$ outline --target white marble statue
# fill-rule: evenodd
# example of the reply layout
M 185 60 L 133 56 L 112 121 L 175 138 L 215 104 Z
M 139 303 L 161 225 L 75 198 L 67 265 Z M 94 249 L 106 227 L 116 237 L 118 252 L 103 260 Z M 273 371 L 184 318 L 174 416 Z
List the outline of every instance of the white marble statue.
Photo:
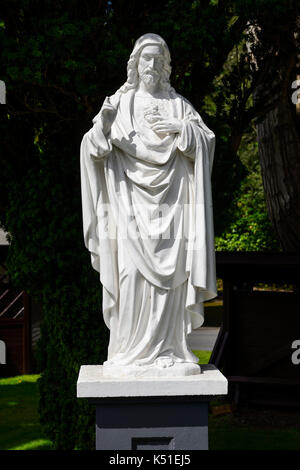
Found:
M 172 376 L 199 374 L 198 359 L 187 346 L 187 335 L 203 324 L 203 302 L 216 296 L 215 262 L 211 186 L 210 182 L 215 140 L 213 132 L 209 130 L 191 104 L 171 87 L 169 80 L 171 70 L 169 50 L 164 40 L 156 34 L 146 34 L 137 40 L 128 62 L 126 83 L 112 96 L 106 98 L 100 111 L 93 120 L 93 126 L 83 137 L 81 148 L 81 173 L 84 239 L 91 256 L 93 268 L 99 272 L 103 290 L 103 316 L 110 333 L 107 361 L 103 365 L 104 374 L 117 377 Z

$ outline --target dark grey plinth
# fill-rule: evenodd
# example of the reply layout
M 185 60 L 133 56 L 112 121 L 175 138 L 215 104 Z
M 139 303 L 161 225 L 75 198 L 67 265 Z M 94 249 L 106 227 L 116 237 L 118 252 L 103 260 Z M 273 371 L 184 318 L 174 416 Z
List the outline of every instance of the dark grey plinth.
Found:
M 96 405 L 96 450 L 208 450 L 208 403 L 214 396 L 227 394 L 227 379 L 212 365 L 201 366 L 202 373 L 197 376 L 182 377 L 178 378 L 112 379 L 103 376 L 102 366 L 82 366 L 80 372 L 77 384 L 77 398 L 88 398 L 90 403 Z
M 202 401 L 186 397 L 153 398 L 146 397 L 138 399 L 133 398 L 120 400 L 92 400 L 91 402 L 96 405 L 96 450 L 208 450 L 208 400 Z

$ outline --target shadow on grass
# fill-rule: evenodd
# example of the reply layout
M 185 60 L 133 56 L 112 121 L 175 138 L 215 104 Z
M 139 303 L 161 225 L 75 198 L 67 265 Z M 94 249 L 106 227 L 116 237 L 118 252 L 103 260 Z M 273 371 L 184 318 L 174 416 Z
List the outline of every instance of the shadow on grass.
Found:
M 299 410 L 263 406 L 265 407 L 254 406 L 250 407 L 243 406 L 237 408 L 233 407 L 232 412 L 221 415 L 209 414 L 209 448 L 213 450 L 300 450 L 300 414 Z M 221 403 L 212 401 L 212 404 L 217 406 Z M 226 399 L 224 396 L 224 403 Z
M 209 423 L 209 448 L 212 450 L 294 450 L 300 450 L 300 429 L 259 429 L 256 427 L 250 428 L 246 428 L 242 425 L 234 424 L 227 422 L 220 426 L 216 421 L 216 418 L 210 418 Z

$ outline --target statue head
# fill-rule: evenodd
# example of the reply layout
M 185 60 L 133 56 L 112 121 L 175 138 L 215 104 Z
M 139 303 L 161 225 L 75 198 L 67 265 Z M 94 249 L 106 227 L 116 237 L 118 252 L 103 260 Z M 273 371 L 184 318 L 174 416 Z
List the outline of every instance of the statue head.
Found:
M 125 93 L 129 90 L 138 87 L 140 79 L 149 84 L 159 81 L 161 90 L 168 90 L 172 89 L 170 83 L 171 66 L 170 65 L 171 60 L 169 50 L 167 45 L 163 38 L 156 34 L 149 33 L 140 37 L 135 44 L 127 65 L 127 80 L 119 91 Z

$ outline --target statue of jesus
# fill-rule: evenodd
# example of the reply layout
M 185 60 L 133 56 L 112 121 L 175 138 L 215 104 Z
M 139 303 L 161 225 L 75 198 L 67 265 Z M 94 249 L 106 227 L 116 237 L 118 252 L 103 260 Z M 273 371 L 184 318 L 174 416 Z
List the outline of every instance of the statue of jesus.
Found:
M 136 41 L 127 66 L 127 81 L 114 95 L 106 98 L 100 111 L 93 120 L 93 127 L 84 135 L 81 146 L 81 175 L 84 237 L 86 247 L 90 251 L 93 268 L 99 272 L 103 291 L 103 316 L 110 333 L 107 361 L 103 365 L 104 375 L 115 377 L 145 377 L 193 375 L 201 373 L 197 358 L 188 347 L 187 336 L 204 322 L 203 302 L 217 296 L 216 283 L 213 220 L 211 188 L 211 174 L 216 136 L 207 127 L 191 104 L 171 87 L 169 79 L 171 71 L 169 50 L 164 40 L 156 34 L 145 34 Z

